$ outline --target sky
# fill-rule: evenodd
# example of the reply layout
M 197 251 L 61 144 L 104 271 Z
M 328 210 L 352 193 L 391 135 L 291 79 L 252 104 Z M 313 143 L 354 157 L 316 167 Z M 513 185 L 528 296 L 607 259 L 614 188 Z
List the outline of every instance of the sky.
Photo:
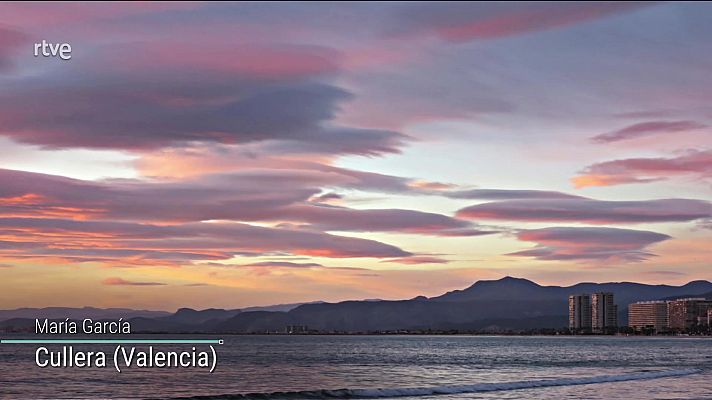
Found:
M 465 288 L 477 280 L 516 276 L 549 285 L 619 281 L 679 284 L 712 276 L 712 5 L 705 3 L 588 2 L 384 3 L 63 3 L 0 3 L 0 308 L 60 306 L 126 307 L 171 310 L 181 307 L 228 308 L 321 300 L 401 299 Z M 34 42 L 70 43 L 71 60 L 32 56 Z

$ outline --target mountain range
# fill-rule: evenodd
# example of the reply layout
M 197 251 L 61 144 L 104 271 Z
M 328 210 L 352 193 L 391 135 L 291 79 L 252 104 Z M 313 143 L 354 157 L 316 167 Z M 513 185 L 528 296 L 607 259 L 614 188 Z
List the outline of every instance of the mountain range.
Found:
M 90 308 L 72 309 L 55 308 L 0 311 L 0 329 L 23 329 L 35 327 L 33 318 L 83 318 L 108 319 L 122 317 L 132 323 L 132 332 L 200 332 L 223 333 L 254 333 L 283 331 L 287 325 L 306 325 L 311 330 L 326 332 L 363 332 L 409 330 L 428 330 L 494 331 L 560 328 L 567 326 L 568 296 L 572 294 L 602 292 L 612 292 L 619 307 L 619 325 L 627 324 L 627 305 L 637 301 L 667 299 L 683 297 L 706 297 L 712 299 L 712 282 L 700 280 L 690 282 L 682 286 L 654 285 L 626 282 L 604 283 L 581 283 L 571 286 L 542 286 L 526 279 L 506 277 L 498 280 L 481 280 L 462 290 L 456 290 L 431 298 L 421 296 L 408 300 L 391 301 L 378 300 L 347 301 L 336 303 L 318 302 L 231 310 L 219 309 L 196 310 L 183 308 L 172 314 L 159 311 L 112 309 L 103 310 Z

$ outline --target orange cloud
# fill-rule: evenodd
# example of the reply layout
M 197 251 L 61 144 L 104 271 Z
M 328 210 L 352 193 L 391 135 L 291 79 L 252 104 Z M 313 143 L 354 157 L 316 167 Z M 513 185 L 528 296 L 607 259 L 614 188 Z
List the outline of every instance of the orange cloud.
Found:
M 572 183 L 576 189 L 580 189 L 588 187 L 597 187 L 618 185 L 628 183 L 634 183 L 651 182 L 657 180 L 652 178 L 645 179 L 629 177 L 610 175 L 591 174 L 589 175 L 582 175 L 571 178 Z
M 119 277 L 110 277 L 102 280 L 102 285 L 117 286 L 161 286 L 166 285 L 165 283 L 155 282 L 150 282 L 130 281 L 123 279 Z

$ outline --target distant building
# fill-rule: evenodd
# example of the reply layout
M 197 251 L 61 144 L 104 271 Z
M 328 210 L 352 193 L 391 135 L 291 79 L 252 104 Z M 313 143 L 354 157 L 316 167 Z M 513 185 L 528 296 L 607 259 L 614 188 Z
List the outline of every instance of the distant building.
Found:
M 668 320 L 668 304 L 664 301 L 645 301 L 634 303 L 629 305 L 628 310 L 628 314 L 629 326 L 637 331 L 649 331 L 653 333 L 658 333 L 666 331 L 669 327 Z
M 595 293 L 591 295 L 591 315 L 592 321 L 591 326 L 594 333 L 606 333 L 615 332 L 618 325 L 617 322 L 617 307 L 614 302 L 614 295 L 610 292 L 606 292 L 602 293 Z
M 304 325 L 288 325 L 285 329 L 285 333 L 290 334 L 305 334 L 309 332 L 308 326 Z
M 572 295 L 569 296 L 569 329 L 574 332 L 579 333 L 611 333 L 615 332 L 618 325 L 617 310 L 617 306 L 614 301 L 614 293 L 606 292 L 601 293 Z
M 668 302 L 668 319 L 670 328 L 676 331 L 686 331 L 700 324 L 700 317 L 707 317 L 712 306 L 712 302 L 703 298 L 687 298 L 685 299 L 679 299 Z
M 592 320 L 591 297 L 587 294 L 583 294 L 579 295 L 573 295 L 569 296 L 569 327 L 572 331 L 579 332 L 587 332 L 591 330 L 592 326 Z
M 708 307 L 707 310 L 702 312 L 703 313 L 698 316 L 698 319 L 697 324 L 701 327 L 709 327 L 710 325 L 710 316 L 712 316 L 712 307 Z
M 687 332 L 696 328 L 710 327 L 712 323 L 712 301 L 701 298 L 683 298 L 669 301 L 651 301 L 634 303 L 629 305 L 629 326 L 640 331 L 651 330 L 657 333 L 666 331 Z

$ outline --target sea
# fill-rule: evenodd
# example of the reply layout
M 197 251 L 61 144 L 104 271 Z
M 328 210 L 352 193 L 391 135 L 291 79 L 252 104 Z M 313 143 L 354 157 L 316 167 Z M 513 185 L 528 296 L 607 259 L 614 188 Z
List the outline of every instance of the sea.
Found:
M 0 344 L 0 399 L 330 399 L 334 398 L 469 399 L 712 399 L 712 339 L 687 337 L 517 336 L 460 336 L 391 335 L 377 336 L 277 335 L 190 335 L 191 338 L 221 338 L 225 344 L 215 346 L 218 361 L 214 372 L 199 368 L 127 368 L 120 373 L 112 368 L 39 368 L 34 364 L 37 344 Z M 75 345 L 75 349 L 112 351 L 113 345 Z M 186 339 L 186 335 L 131 335 L 131 338 L 175 338 Z M 157 345 L 162 350 L 185 350 L 186 345 Z M 2 335 L 2 339 L 32 336 Z M 58 345 L 46 346 L 56 350 Z

